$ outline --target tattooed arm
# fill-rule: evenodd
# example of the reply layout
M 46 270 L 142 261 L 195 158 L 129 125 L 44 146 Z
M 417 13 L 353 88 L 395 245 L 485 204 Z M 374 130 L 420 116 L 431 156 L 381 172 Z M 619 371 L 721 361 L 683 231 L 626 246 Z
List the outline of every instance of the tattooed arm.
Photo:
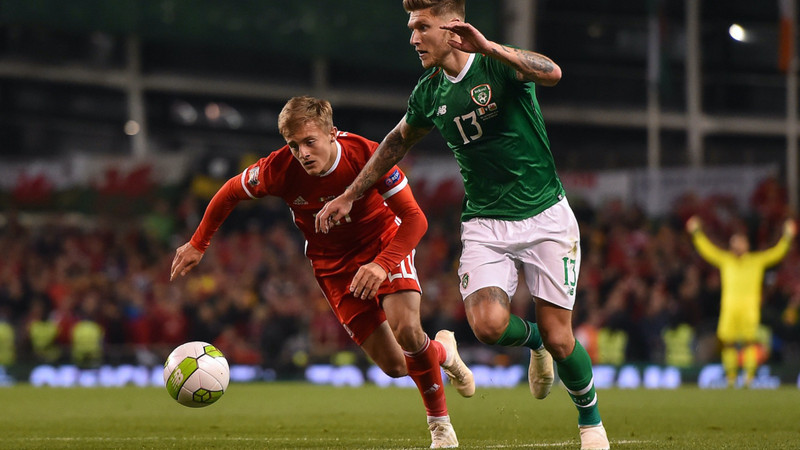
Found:
M 376 149 L 374 153 L 355 179 L 341 195 L 326 204 L 317 215 L 315 221 L 315 227 L 317 232 L 327 233 L 333 223 L 345 216 L 350 210 L 354 201 L 360 197 L 383 175 L 402 159 L 409 149 L 422 139 L 431 130 L 411 126 L 403 118 L 397 126 L 387 135 Z
M 561 72 L 560 67 L 547 57 L 538 53 L 526 50 L 513 48 L 497 44 L 494 45 L 498 48 L 493 48 L 490 55 L 510 65 L 516 69 L 517 73 L 517 79 L 521 81 L 530 81 L 542 86 L 554 86 L 561 80 Z
M 543 86 L 555 86 L 561 78 L 561 68 L 547 57 L 532 51 L 508 47 L 489 40 L 473 26 L 455 19 L 449 23 L 440 27 L 456 34 L 461 40 L 452 39 L 447 42 L 454 48 L 469 53 L 483 53 L 513 67 L 517 72 L 517 78 L 521 81 L 530 81 Z
M 408 150 L 426 135 L 431 130 L 416 128 L 408 125 L 404 117 L 393 130 L 389 132 L 377 148 L 372 156 L 356 178 L 346 190 L 344 194 L 353 200 L 359 197 L 381 177 L 404 157 Z

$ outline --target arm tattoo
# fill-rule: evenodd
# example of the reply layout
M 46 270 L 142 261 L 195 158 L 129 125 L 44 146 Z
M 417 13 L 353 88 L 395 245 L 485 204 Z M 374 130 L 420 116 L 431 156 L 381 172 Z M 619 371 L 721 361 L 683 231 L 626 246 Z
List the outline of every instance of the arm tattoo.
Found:
M 499 46 L 505 54 L 501 55 L 497 48 L 492 49 L 493 54 L 504 59 L 516 69 L 523 77 L 527 78 L 530 76 L 537 77 L 543 74 L 548 74 L 554 71 L 554 65 L 549 59 L 535 52 L 513 48 L 509 48 L 505 46 Z M 512 52 L 517 55 L 517 61 L 510 58 Z
M 554 70 L 553 63 L 546 58 L 538 54 L 524 50 L 514 49 L 515 53 L 518 55 L 521 62 L 524 66 L 520 69 L 528 69 L 522 71 L 525 72 L 529 71 L 545 73 L 550 73 Z
M 386 137 L 376 150 L 373 155 L 353 182 L 349 188 L 358 198 L 393 166 L 402 159 L 408 149 L 405 145 L 401 132 L 397 130 L 393 130 Z

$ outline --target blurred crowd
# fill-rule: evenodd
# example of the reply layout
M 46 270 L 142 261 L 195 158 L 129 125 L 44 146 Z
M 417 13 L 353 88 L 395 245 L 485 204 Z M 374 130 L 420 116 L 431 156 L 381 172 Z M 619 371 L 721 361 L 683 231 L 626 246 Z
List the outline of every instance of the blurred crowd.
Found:
M 30 223 L 11 211 L 5 212 L 0 237 L 0 324 L 12 334 L 12 348 L 0 351 L 0 364 L 73 363 L 84 365 L 131 363 L 158 365 L 176 345 L 192 340 L 212 342 L 223 351 L 231 363 L 254 364 L 290 373 L 314 362 L 348 361 L 361 356 L 335 319 L 316 284 L 303 251 L 303 239 L 292 223 L 287 208 L 277 198 L 243 203 L 228 218 L 199 265 L 189 275 L 169 281 L 169 269 L 175 248 L 188 240 L 202 216 L 207 200 L 194 195 L 176 201 L 154 200 L 151 212 L 135 219 L 98 216 L 77 220 L 51 213 Z M 768 180 L 754 193 L 750 209 L 743 211 L 727 197 L 699 198 L 687 193 L 665 218 L 648 218 L 638 208 L 612 200 L 596 208 L 570 198 L 582 229 L 582 262 L 574 317 L 576 333 L 596 363 L 621 364 L 626 362 L 668 364 L 688 367 L 718 359 L 715 331 L 719 308 L 719 272 L 698 257 L 683 226 L 690 215 L 699 214 L 711 239 L 724 248 L 732 231 L 746 228 L 755 251 L 777 243 L 787 211 L 785 190 L 775 180 Z M 416 262 L 423 288 L 422 325 L 431 336 L 441 328 L 455 329 L 464 358 L 473 363 L 512 364 L 524 354 L 504 353 L 476 341 L 467 324 L 457 284 L 457 263 L 460 250 L 458 204 L 427 206 L 421 201 L 429 217 L 429 230 L 417 250 Z M 800 359 L 800 252 L 795 242 L 786 258 L 766 276 L 762 311 L 764 358 L 776 363 Z M 511 306 L 517 314 L 534 320 L 534 307 L 522 280 Z M 0 331 L 0 342 L 9 333 Z

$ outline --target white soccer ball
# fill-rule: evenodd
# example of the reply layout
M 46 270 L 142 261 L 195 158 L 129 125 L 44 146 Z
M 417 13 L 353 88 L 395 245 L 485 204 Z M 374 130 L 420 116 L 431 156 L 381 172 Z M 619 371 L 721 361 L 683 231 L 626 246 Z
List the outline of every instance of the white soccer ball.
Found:
M 229 384 L 230 374 L 228 362 L 222 353 L 212 345 L 202 341 L 194 341 L 180 345 L 172 351 L 165 362 L 163 374 L 165 386 L 170 396 L 180 404 L 191 407 L 204 407 L 216 402 L 225 392 Z

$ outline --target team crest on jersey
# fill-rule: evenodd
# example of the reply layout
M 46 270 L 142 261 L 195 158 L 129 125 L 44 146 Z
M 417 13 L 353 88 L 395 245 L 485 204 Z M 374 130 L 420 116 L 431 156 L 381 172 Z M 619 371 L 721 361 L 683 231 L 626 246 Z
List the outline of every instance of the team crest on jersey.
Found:
M 400 173 L 398 169 L 396 169 L 385 181 L 386 186 L 391 186 L 395 184 L 400 178 Z
M 251 186 L 257 186 L 259 183 L 259 176 L 260 168 L 257 166 L 248 170 L 247 181 L 247 183 Z
M 468 287 L 469 281 L 469 275 L 470 274 L 466 273 L 461 277 L 461 286 L 464 290 L 465 289 Z
M 474 102 L 480 106 L 486 107 L 491 102 L 492 93 L 491 88 L 489 84 L 482 84 L 472 88 L 470 92 L 471 97 Z

